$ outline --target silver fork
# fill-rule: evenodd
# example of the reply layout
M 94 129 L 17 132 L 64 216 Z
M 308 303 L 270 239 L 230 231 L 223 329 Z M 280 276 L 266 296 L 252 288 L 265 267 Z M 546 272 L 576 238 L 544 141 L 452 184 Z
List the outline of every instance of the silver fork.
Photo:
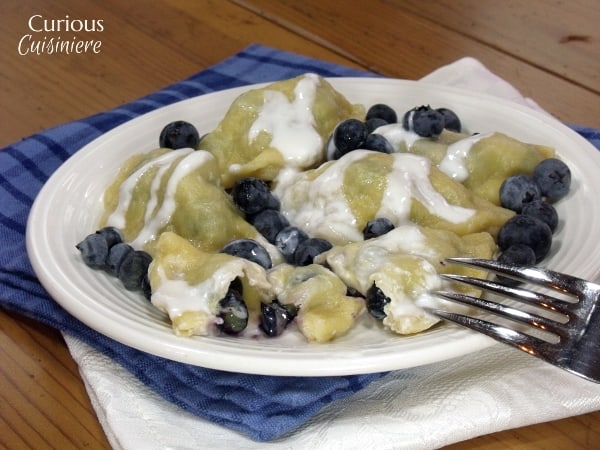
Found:
M 600 285 L 568 275 L 536 267 L 521 267 L 503 264 L 492 260 L 465 258 L 449 258 L 448 262 L 470 266 L 499 274 L 501 278 L 491 279 L 481 279 L 453 274 L 441 275 L 446 279 L 467 284 L 501 296 L 541 308 L 538 314 L 488 299 L 450 292 L 435 292 L 443 298 L 490 312 L 501 317 L 526 324 L 530 330 L 540 330 L 547 336 L 541 337 L 539 332 L 528 333 L 475 317 L 437 309 L 429 310 L 439 317 L 477 331 L 590 381 L 600 383 Z M 522 285 L 506 282 L 506 276 L 521 282 L 532 283 L 568 295 L 569 299 L 525 289 Z

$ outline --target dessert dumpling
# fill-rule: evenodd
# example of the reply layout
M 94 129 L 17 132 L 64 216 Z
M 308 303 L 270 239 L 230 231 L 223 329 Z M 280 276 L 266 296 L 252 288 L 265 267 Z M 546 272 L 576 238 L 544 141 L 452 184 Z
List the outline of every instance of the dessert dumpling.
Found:
M 298 307 L 298 315 L 295 320 L 299 329 L 308 341 L 321 343 L 330 341 L 347 333 L 355 323 L 358 316 L 364 309 L 364 300 L 360 298 L 347 296 L 347 287 L 335 274 L 323 266 L 316 264 L 305 266 L 294 266 L 286 264 L 281 264 L 269 272 L 268 278 L 279 301 L 284 304 L 293 304 Z
M 404 225 L 397 228 L 379 237 L 335 247 L 318 257 L 321 262 L 325 262 L 338 277 L 349 287 L 356 290 L 365 297 L 371 314 L 382 319 L 385 327 L 399 334 L 413 334 L 427 329 L 440 320 L 424 311 L 419 305 L 431 305 L 439 301 L 431 292 L 442 288 L 442 281 L 438 274 L 448 272 L 482 277 L 483 272 L 457 265 L 445 264 L 444 259 L 448 257 L 466 257 L 491 258 L 497 246 L 490 234 L 484 232 L 465 235 L 461 237 L 450 231 L 430 229 L 413 225 Z M 477 295 L 481 293 L 465 287 L 454 286 L 453 289 Z
M 324 160 L 326 141 L 337 123 L 349 117 L 363 117 L 365 107 L 351 104 L 324 79 L 314 74 L 307 74 L 292 79 L 273 83 L 263 88 L 249 90 L 235 100 L 215 130 L 203 138 L 199 146 L 215 155 L 222 175 L 223 186 L 230 187 L 237 179 L 251 176 L 271 181 L 283 167 L 291 167 L 301 170 L 314 167 Z
M 205 251 L 217 251 L 234 239 L 245 238 L 264 240 L 250 224 L 246 222 L 225 191 L 221 188 L 218 168 L 215 158 L 207 151 L 157 149 L 152 152 L 136 155 L 129 159 L 104 194 L 105 213 L 102 223 L 121 229 L 127 242 L 137 248 L 143 248 L 152 254 L 155 242 L 162 232 L 169 231 L 177 233 Z
M 526 143 L 499 132 L 471 135 L 457 133 L 446 130 L 436 139 L 422 138 L 411 132 L 404 130 L 401 125 L 394 124 L 379 127 L 375 132 L 387 138 L 395 149 L 400 152 L 408 152 L 425 156 L 429 159 L 443 172 L 461 183 L 477 195 L 499 206 L 499 190 L 503 181 L 516 174 L 531 174 L 536 165 L 545 159 L 555 157 L 554 149 L 546 146 Z
M 426 157 L 404 153 L 385 154 L 366 150 L 355 150 L 336 160 L 324 164 L 317 169 L 300 173 L 283 171 L 278 178 L 274 191 L 281 201 L 282 209 L 290 222 L 306 231 L 309 235 L 326 239 L 336 245 L 362 240 L 362 231 L 368 221 L 381 217 L 387 218 L 396 226 L 411 223 L 438 229 L 449 230 L 461 235 L 484 231 L 494 234 L 514 213 L 482 199 L 440 171 Z
M 183 238 L 172 232 L 163 232 L 157 240 L 152 262 L 149 269 L 149 278 L 152 292 L 151 301 L 154 306 L 168 314 L 176 334 L 184 336 L 199 335 L 207 335 L 217 331 L 223 320 L 219 313 L 223 305 L 219 302 L 227 296 L 234 283 L 240 282 L 237 290 L 248 316 L 247 321 L 256 324 L 260 308 L 260 303 L 273 301 L 274 296 L 264 268 L 252 261 L 222 253 L 213 253 L 202 251 Z

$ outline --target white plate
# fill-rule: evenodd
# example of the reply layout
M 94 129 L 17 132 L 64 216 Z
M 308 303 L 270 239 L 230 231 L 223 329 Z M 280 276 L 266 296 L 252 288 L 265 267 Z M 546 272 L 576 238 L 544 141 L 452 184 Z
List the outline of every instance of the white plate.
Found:
M 27 247 L 34 269 L 47 290 L 66 310 L 92 328 L 122 343 L 146 352 L 181 362 L 222 370 L 269 375 L 317 376 L 368 373 L 406 368 L 440 361 L 483 349 L 494 342 L 490 339 L 465 329 L 446 324 L 412 337 L 401 337 L 383 332 L 369 320 L 363 320 L 349 335 L 329 344 L 307 344 L 294 332 L 280 338 L 256 340 L 227 337 L 205 337 L 183 338 L 174 335 L 166 317 L 138 294 L 125 291 L 117 280 L 85 266 L 74 246 L 86 235 L 95 230 L 102 206 L 102 193 L 124 160 L 130 155 L 157 147 L 159 132 L 167 122 L 180 119 L 195 123 L 201 134 L 214 128 L 235 97 L 249 88 L 243 87 L 214 93 L 173 104 L 132 120 L 93 141 L 63 164 L 49 180 L 36 199 L 29 218 L 27 233 Z M 400 113 L 420 104 L 452 108 L 471 132 L 501 131 L 522 140 L 553 146 L 570 166 L 573 176 L 573 191 L 557 205 L 561 220 L 551 257 L 546 263 L 553 268 L 595 280 L 600 273 L 600 205 L 597 198 L 600 187 L 600 156 L 595 148 L 578 135 L 551 117 L 513 103 L 460 90 L 409 81 L 385 79 L 343 78 L 331 80 L 332 84 L 352 101 L 365 104 L 388 103 Z

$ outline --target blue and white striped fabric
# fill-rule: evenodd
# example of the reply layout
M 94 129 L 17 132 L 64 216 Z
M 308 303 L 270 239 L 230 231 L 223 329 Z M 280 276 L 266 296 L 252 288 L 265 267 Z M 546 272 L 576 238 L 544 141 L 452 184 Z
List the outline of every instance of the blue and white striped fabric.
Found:
M 584 127 L 575 125 L 571 125 L 572 129 L 577 132 L 591 143 L 597 148 L 600 149 L 600 130 L 588 127 Z
M 196 75 L 143 98 L 115 109 L 38 133 L 3 149 L 0 154 L 0 234 L 3 250 L 0 254 L 0 305 L 7 309 L 35 319 L 76 337 L 112 357 L 166 399 L 201 417 L 246 434 L 255 440 L 269 440 L 288 432 L 304 422 L 333 400 L 349 396 L 382 374 L 338 377 L 272 377 L 229 373 L 178 363 L 144 353 L 120 344 L 92 330 L 71 316 L 52 300 L 37 280 L 26 254 L 25 239 L 26 221 L 33 202 L 44 183 L 65 160 L 89 142 L 118 125 L 157 108 L 198 95 L 244 85 L 293 77 L 306 72 L 314 72 L 326 76 L 369 76 L 363 72 L 260 46 L 252 46 L 227 60 Z
M 98 136 L 131 119 L 160 107 L 201 94 L 254 83 L 285 79 L 307 72 L 312 72 L 327 76 L 375 76 L 368 73 L 260 46 L 251 46 L 223 62 L 187 79 L 119 108 L 47 130 L 24 139 L 0 150 L 0 234 L 3 250 L 0 254 L 0 305 L 7 309 L 35 319 L 78 338 L 111 357 L 165 398 L 189 412 L 247 435 L 253 439 L 264 441 L 273 439 L 287 433 L 305 422 L 328 403 L 351 395 L 384 374 L 336 377 L 276 377 L 236 374 L 201 368 L 171 361 L 141 352 L 118 343 L 92 330 L 71 316 L 52 300 L 37 280 L 26 254 L 25 241 L 26 222 L 32 203 L 44 183 L 67 158 Z M 574 128 L 600 149 L 600 132 L 591 128 Z

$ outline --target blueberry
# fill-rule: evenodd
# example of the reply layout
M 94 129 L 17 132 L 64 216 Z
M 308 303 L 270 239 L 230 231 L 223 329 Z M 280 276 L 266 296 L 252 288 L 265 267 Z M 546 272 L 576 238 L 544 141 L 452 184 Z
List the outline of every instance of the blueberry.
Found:
M 119 270 L 123 262 L 128 255 L 135 250 L 129 244 L 121 242 L 116 244 L 109 249 L 108 254 L 106 258 L 106 269 L 111 275 L 118 276 Z
M 229 289 L 226 295 L 217 304 L 217 315 L 222 321 L 218 324 L 218 328 L 227 334 L 232 335 L 240 333 L 247 327 L 248 321 L 248 310 L 246 305 L 240 294 L 234 289 Z
M 332 244 L 326 240 L 319 238 L 309 238 L 301 242 L 300 242 L 294 254 L 293 259 L 294 264 L 300 266 L 305 266 L 313 263 L 316 256 L 332 248 Z
M 499 256 L 497 261 L 508 264 L 512 264 L 522 266 L 531 266 L 535 264 L 536 260 L 536 256 L 534 250 L 530 247 L 526 245 L 522 244 L 514 244 L 506 248 Z
M 498 235 L 498 244 L 501 250 L 503 251 L 516 244 L 522 244 L 530 247 L 534 250 L 536 257 L 536 262 L 540 262 L 548 253 L 551 247 L 552 239 L 552 232 L 547 224 L 534 217 L 521 214 L 518 214 L 507 221 L 500 229 Z
M 140 290 L 142 287 L 142 282 L 145 276 L 147 276 L 149 266 L 153 258 L 143 250 L 135 250 L 129 253 L 122 262 L 119 269 L 118 277 L 127 290 Z
M 442 114 L 444 118 L 444 128 L 445 128 L 451 131 L 457 132 L 461 132 L 462 127 L 461 122 L 458 116 L 451 110 L 447 108 L 437 108 L 436 110 Z
M 356 289 L 351 287 L 347 287 L 346 296 L 353 297 L 358 297 L 362 298 L 363 297 L 361 293 Z
M 388 105 L 384 104 L 373 104 L 368 110 L 366 114 L 366 121 L 370 120 L 375 118 L 382 119 L 389 124 L 397 123 L 397 115 L 394 109 Z
M 368 290 L 366 296 L 366 303 L 367 311 L 375 318 L 379 320 L 383 320 L 386 316 L 384 309 L 387 304 L 390 303 L 391 299 L 385 295 L 381 289 L 377 287 L 374 283 Z
M 230 255 L 246 259 L 256 263 L 267 269 L 272 268 L 272 262 L 270 256 L 264 247 L 252 239 L 239 239 L 230 242 L 220 251 L 223 253 L 230 254 Z
M 383 153 L 389 154 L 394 152 L 394 148 L 387 139 L 383 135 L 373 133 L 368 135 L 363 146 L 364 149 L 371 150 Z
M 76 247 L 81 253 L 82 258 L 85 264 L 92 268 L 98 269 L 102 269 L 104 268 L 109 249 L 107 241 L 103 235 L 98 233 L 94 233 L 85 237 L 84 240 L 77 244 Z
M 241 278 L 237 277 L 230 283 L 230 285 L 228 289 L 231 291 L 235 291 L 241 297 L 243 294 L 243 284 Z
M 382 126 L 388 125 L 388 121 L 387 123 L 384 119 L 378 118 L 372 118 L 365 121 L 366 128 L 368 133 L 372 133 L 374 131 L 378 128 Z
M 540 162 L 536 167 L 532 175 L 533 180 L 538 184 L 542 195 L 552 202 L 556 201 L 565 196 L 569 192 L 571 181 L 571 173 L 569 167 L 561 160 L 554 158 L 550 158 Z
M 443 131 L 445 124 L 443 114 L 433 109 L 428 105 L 414 108 L 406 112 L 403 118 L 403 128 L 409 131 L 413 131 L 418 135 L 422 137 L 430 137 L 434 138 L 439 136 Z
M 287 262 L 293 263 L 294 254 L 299 244 L 309 238 L 308 234 L 301 229 L 294 226 L 289 226 L 282 229 L 277 235 L 275 239 L 275 245 L 282 254 Z
M 536 262 L 536 256 L 534 250 L 529 246 L 522 244 L 513 244 L 502 252 L 497 259 L 502 263 L 523 266 L 533 266 Z M 521 283 L 514 279 L 499 275 L 495 275 L 497 279 L 507 285 L 515 286 Z
M 539 199 L 528 203 L 524 205 L 521 214 L 527 215 L 535 217 L 541 220 L 547 224 L 550 228 L 553 233 L 557 229 L 558 223 L 559 218 L 556 209 L 549 203 L 543 200 Z
M 231 193 L 233 201 L 239 210 L 249 215 L 255 214 L 265 209 L 279 209 L 280 205 L 279 201 L 270 190 L 269 186 L 265 181 L 255 178 L 249 177 L 237 181 L 233 187 Z
M 274 244 L 277 235 L 281 230 L 289 225 L 288 221 L 280 211 L 272 209 L 266 209 L 251 217 L 249 221 L 270 243 Z
M 507 178 L 502 184 L 500 188 L 499 195 L 500 202 L 503 207 L 519 213 L 526 203 L 541 199 L 541 193 L 537 184 L 529 176 L 522 174 L 518 174 Z
M 289 323 L 297 316 L 298 310 L 296 306 L 292 304 L 282 304 L 276 300 L 269 304 L 261 303 L 260 329 L 269 337 L 273 337 L 281 335 Z
M 387 218 L 382 217 L 371 220 L 367 223 L 363 230 L 363 236 L 365 240 L 383 235 L 395 228 L 394 224 Z
M 342 156 L 351 151 L 362 147 L 363 146 L 368 134 L 365 123 L 356 119 L 348 119 L 339 123 L 336 127 L 333 133 L 333 142 L 341 157 Z
M 123 238 L 122 234 L 118 228 L 110 226 L 108 226 L 97 230 L 97 233 L 104 237 L 107 242 L 109 249 L 116 244 L 123 242 Z
M 177 149 L 184 148 L 197 148 L 198 144 L 200 140 L 198 131 L 191 123 L 181 120 L 168 123 L 162 130 L 159 137 L 159 146 L 163 148 Z
M 146 274 L 142 280 L 141 285 L 141 290 L 144 296 L 147 300 L 151 300 L 151 296 L 152 294 L 150 280 L 148 275 Z

